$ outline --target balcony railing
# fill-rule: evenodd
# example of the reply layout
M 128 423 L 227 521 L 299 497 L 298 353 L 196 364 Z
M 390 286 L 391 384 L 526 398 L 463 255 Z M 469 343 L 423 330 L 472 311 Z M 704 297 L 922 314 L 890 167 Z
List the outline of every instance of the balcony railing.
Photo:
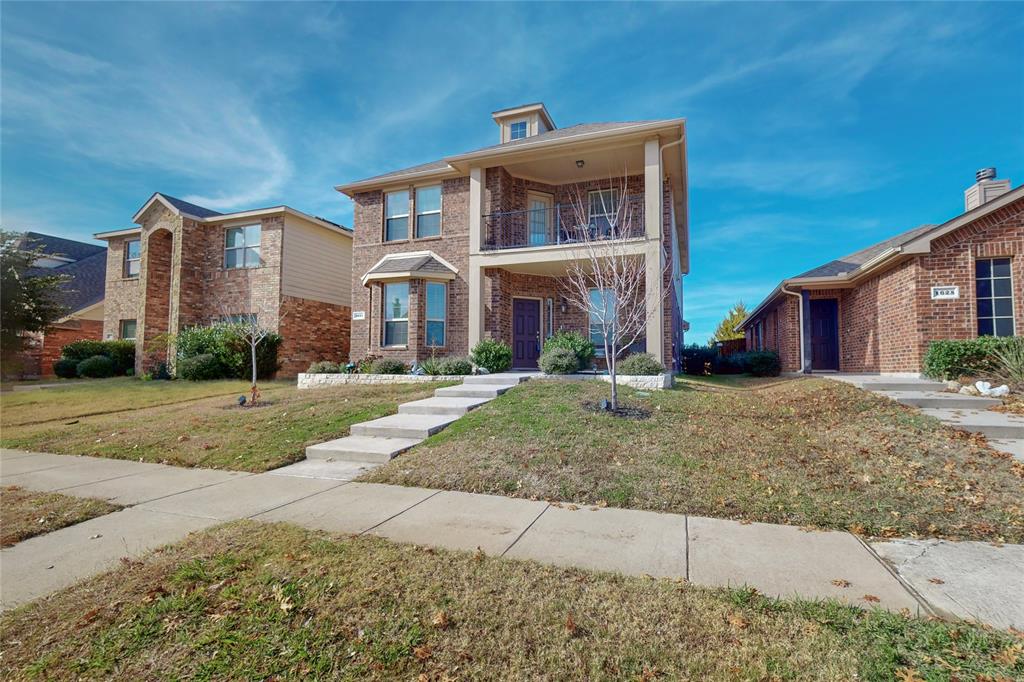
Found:
M 550 208 L 501 212 L 483 215 L 484 236 L 481 248 L 486 251 L 578 243 L 587 240 L 616 238 L 623 239 L 643 237 L 645 233 L 644 216 L 644 195 L 634 195 L 625 198 L 623 205 L 610 215 L 592 212 L 587 222 L 582 223 L 572 205 L 558 204 Z

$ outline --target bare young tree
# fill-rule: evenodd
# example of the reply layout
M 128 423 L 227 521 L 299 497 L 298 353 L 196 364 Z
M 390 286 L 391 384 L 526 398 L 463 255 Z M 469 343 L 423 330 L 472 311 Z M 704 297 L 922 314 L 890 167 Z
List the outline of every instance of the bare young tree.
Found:
M 259 305 L 254 302 L 250 305 L 250 312 L 240 314 L 232 311 L 231 303 L 222 297 L 218 302 L 218 308 L 222 322 L 229 325 L 237 336 L 246 343 L 250 352 L 251 374 L 250 405 L 258 404 L 260 393 L 257 383 L 257 350 L 260 344 L 271 334 L 271 330 L 261 323 Z M 284 319 L 284 314 L 280 314 L 279 321 Z
M 658 263 L 648 263 L 629 240 L 644 235 L 643 196 L 632 197 L 629 177 L 626 173 L 620 178 L 610 178 L 610 191 L 590 192 L 578 184 L 570 192 L 570 212 L 562 221 L 563 238 L 577 244 L 562 287 L 568 304 L 586 314 L 591 321 L 591 330 L 599 330 L 611 384 L 611 410 L 618 410 L 617 364 L 621 354 L 644 335 L 649 320 L 659 312 L 660 306 L 648 305 L 645 285 L 647 267 L 657 268 L 660 282 L 672 266 L 668 258 L 660 258 Z M 648 343 L 661 343 L 661 339 L 648 339 Z

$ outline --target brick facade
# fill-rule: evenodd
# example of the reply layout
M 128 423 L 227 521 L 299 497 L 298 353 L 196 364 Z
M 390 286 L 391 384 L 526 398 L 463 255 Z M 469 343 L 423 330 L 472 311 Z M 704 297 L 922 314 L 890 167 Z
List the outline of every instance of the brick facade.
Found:
M 99 320 L 71 319 L 56 323 L 49 327 L 42 333 L 26 334 L 22 351 L 18 355 L 19 365 L 17 369 L 20 376 L 24 378 L 54 378 L 53 364 L 61 358 L 61 349 L 66 345 L 75 341 L 86 339 L 99 340 L 103 339 L 104 323 Z

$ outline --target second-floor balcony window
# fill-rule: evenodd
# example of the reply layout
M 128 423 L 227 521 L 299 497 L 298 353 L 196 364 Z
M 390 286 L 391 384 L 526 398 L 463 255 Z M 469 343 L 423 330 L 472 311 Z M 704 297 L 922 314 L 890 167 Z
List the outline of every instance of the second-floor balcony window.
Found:
M 415 204 L 416 216 L 415 229 L 417 238 L 441 236 L 441 186 L 420 187 L 415 190 Z
M 408 239 L 409 205 L 409 192 L 404 190 L 387 193 L 385 201 L 385 228 L 384 241 L 398 241 Z
M 618 231 L 626 226 L 619 225 L 618 209 L 619 205 L 619 193 L 613 189 L 597 190 L 589 192 L 589 214 L 590 224 L 599 236 L 610 236 L 613 226 Z
M 138 278 L 140 273 L 141 253 L 141 240 L 130 240 L 125 243 L 124 268 L 124 277 L 129 278 Z
M 260 253 L 261 231 L 261 226 L 257 224 L 239 227 L 228 228 L 225 232 L 225 244 L 224 267 L 228 269 L 245 268 L 255 268 L 261 265 Z

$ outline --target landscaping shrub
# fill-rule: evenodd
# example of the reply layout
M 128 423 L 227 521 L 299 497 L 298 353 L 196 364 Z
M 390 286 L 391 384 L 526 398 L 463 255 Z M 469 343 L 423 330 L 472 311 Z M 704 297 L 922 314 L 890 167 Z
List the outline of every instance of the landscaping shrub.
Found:
M 554 347 L 544 351 L 539 357 L 538 362 L 540 369 L 547 374 L 571 374 L 575 372 L 579 369 L 579 358 L 572 348 L 564 347 Z
M 207 354 L 213 355 L 218 361 L 223 371 L 219 378 L 238 378 L 247 380 L 251 378 L 251 351 L 249 343 L 239 335 L 237 331 L 231 324 L 217 323 L 209 326 L 186 328 L 179 333 L 176 340 L 176 350 L 178 361 L 198 355 Z M 283 339 L 279 334 L 270 333 L 257 345 L 257 378 L 264 379 L 271 377 L 278 369 L 277 353 Z
M 343 373 L 343 367 L 338 363 L 327 361 L 312 362 L 305 373 L 311 374 L 334 374 Z
M 53 371 L 56 376 L 60 378 L 75 378 L 78 376 L 77 371 L 78 362 L 67 358 L 61 358 L 53 363 Z
M 635 353 L 624 358 L 618 362 L 616 368 L 618 373 L 624 375 L 645 375 L 649 376 L 661 374 L 665 372 L 664 367 L 650 353 Z
M 355 361 L 356 369 L 357 373 L 370 373 L 374 362 L 381 358 L 377 355 L 370 354 L 360 359 Z
M 994 352 L 993 357 L 995 369 L 995 376 L 1004 381 L 1013 388 L 1018 389 L 1024 386 L 1024 337 L 1009 337 L 1004 342 L 1001 347 Z
M 718 356 L 717 350 L 709 347 L 693 344 L 683 348 L 681 354 L 683 372 L 692 375 L 706 375 L 711 374 L 716 360 Z
M 714 374 L 739 374 L 749 372 L 749 367 L 747 361 L 746 353 L 742 352 L 737 352 L 726 355 L 718 355 L 712 363 L 712 370 Z
M 469 358 L 453 356 L 439 360 L 439 375 L 467 375 L 472 374 L 473 368 L 472 362 Z
M 981 337 L 974 339 L 933 341 L 929 346 L 924 359 L 923 368 L 925 374 L 936 379 L 956 379 L 961 376 L 970 376 L 983 375 L 993 370 L 996 353 L 1006 345 L 1008 340 L 1015 337 Z
M 214 355 L 206 353 L 180 359 L 177 364 L 177 374 L 179 378 L 192 381 L 199 381 L 219 379 L 224 378 L 224 369 L 219 360 Z
M 372 362 L 368 373 L 372 374 L 391 375 L 397 375 L 406 374 L 408 370 L 407 366 L 400 360 L 388 358 L 381 358 Z
M 781 371 L 781 363 L 778 354 L 773 351 L 753 351 L 742 354 L 746 372 L 759 377 L 771 377 L 778 376 Z
M 90 378 L 105 378 L 114 376 L 114 363 L 110 358 L 104 355 L 95 355 L 79 362 L 76 369 L 78 376 Z
M 100 340 L 85 339 L 81 339 L 72 342 L 62 347 L 61 352 L 61 357 L 78 362 L 99 355 L 106 355 L 105 342 Z
M 134 341 L 124 340 L 114 340 L 104 341 L 88 339 L 82 339 L 70 343 L 61 348 L 62 358 L 78 363 L 95 356 L 105 356 L 112 360 L 115 375 L 122 375 L 134 369 L 135 345 Z
M 503 372 L 508 370 L 512 364 L 513 355 L 511 347 L 503 342 L 491 339 L 484 339 L 473 348 L 471 354 L 472 361 L 477 365 L 484 368 L 491 373 Z
M 546 340 L 543 346 L 543 354 L 557 348 L 563 348 L 571 350 L 576 355 L 578 362 L 578 369 L 589 368 L 595 356 L 595 346 L 589 339 L 574 331 L 558 331 Z

